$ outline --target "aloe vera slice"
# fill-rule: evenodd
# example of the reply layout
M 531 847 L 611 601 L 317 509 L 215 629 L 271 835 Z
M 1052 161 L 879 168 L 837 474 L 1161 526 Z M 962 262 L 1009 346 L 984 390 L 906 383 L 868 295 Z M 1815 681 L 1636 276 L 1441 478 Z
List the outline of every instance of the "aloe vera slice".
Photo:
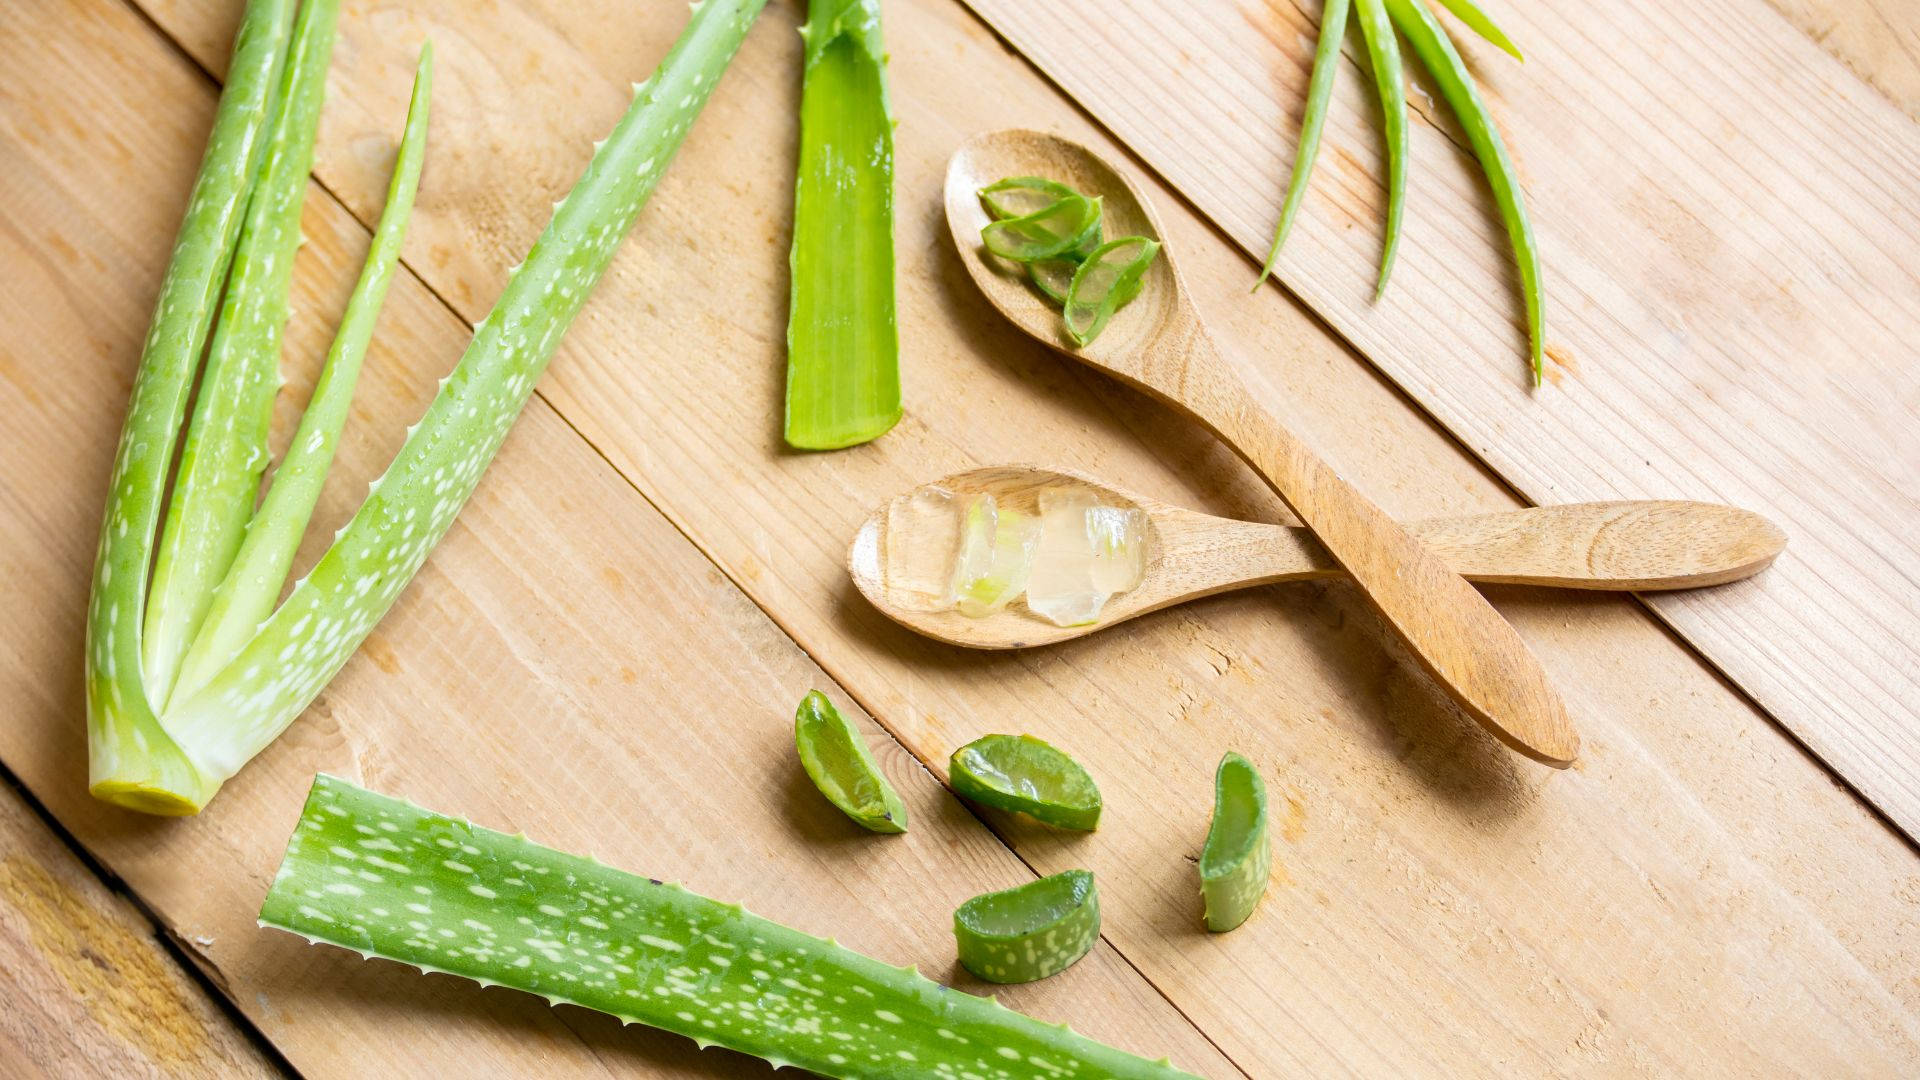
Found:
M 791 1066 L 846 1080 L 915 1077 L 1107 1077 L 1142 1080 L 1188 1077 L 1165 1061 L 1151 1062 L 895 967 L 698 894 L 414 806 L 323 774 L 316 779 L 260 914 L 261 924 L 359 952 L 573 1004 L 763 1058 L 776 1067 Z
M 1064 313 L 1068 333 L 1081 347 L 1091 343 L 1102 331 L 1117 311 L 1138 296 L 1147 270 L 1156 256 L 1160 246 L 1156 240 L 1132 235 L 1108 242 L 1090 254 L 1076 271 L 1069 288 Z
M 1081 193 L 1063 183 L 1046 178 L 1033 176 L 1016 176 L 1001 179 L 980 189 L 979 195 L 985 208 L 998 221 L 1026 216 L 1040 211 L 1065 198 L 1083 197 Z
M 1264 782 L 1252 764 L 1240 754 L 1228 750 L 1217 767 L 1215 779 L 1215 809 L 1199 865 L 1207 929 L 1216 932 L 1231 931 L 1246 921 L 1264 895 L 1270 877 L 1271 853 Z
M 1075 963 L 1091 949 L 1100 934 L 1100 906 L 1094 875 L 1086 870 L 1070 870 L 1003 891 L 975 896 L 956 909 L 953 926 L 961 965 L 983 980 L 1005 984 L 1030 982 L 1056 974 Z
M 953 789 L 965 799 L 983 805 L 1025 814 L 1044 823 L 1065 829 L 1091 831 L 1097 828 L 1103 804 L 1096 784 L 1086 770 L 1065 753 L 1031 735 L 987 735 L 956 750 L 950 758 L 950 779 Z
M 895 297 L 893 118 L 887 89 L 878 0 L 809 0 L 798 168 L 796 175 L 784 436 L 791 447 L 812 450 L 837 449 L 870 441 L 893 427 L 902 415 Z
M 857 730 L 821 692 L 811 690 L 798 706 L 795 724 L 795 744 L 802 766 L 817 788 L 834 805 L 862 827 L 877 833 L 899 834 L 907 831 L 907 812 L 897 793 L 887 780 Z
M 1102 210 L 1101 199 L 1070 195 L 1057 200 L 1041 210 L 1024 216 L 991 222 L 982 229 L 982 244 L 991 253 L 1020 263 L 1059 256 L 1078 247 L 1089 229 L 1098 223 Z

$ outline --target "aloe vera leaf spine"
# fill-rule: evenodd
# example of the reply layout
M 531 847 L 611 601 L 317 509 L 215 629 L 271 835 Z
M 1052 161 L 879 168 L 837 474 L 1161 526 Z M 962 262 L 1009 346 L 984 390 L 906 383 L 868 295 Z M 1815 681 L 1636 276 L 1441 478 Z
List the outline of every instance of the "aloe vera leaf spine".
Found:
M 1351 0 L 1326 0 L 1292 172 L 1281 215 L 1269 252 L 1255 284 L 1256 289 L 1267 279 L 1284 246 L 1312 173 L 1340 60 L 1340 48 L 1348 18 Z
M 236 34 L 228 75 L 144 343 L 111 476 L 87 615 L 84 686 L 87 704 L 90 782 L 96 792 L 156 812 L 187 812 L 212 791 L 160 726 L 144 680 L 143 630 L 151 557 L 173 454 L 227 272 L 271 118 L 271 106 L 290 31 L 292 0 L 250 0 Z
M 785 418 L 785 441 L 799 449 L 835 449 L 870 441 L 894 426 L 902 414 L 899 374 L 894 243 L 894 121 L 887 86 L 879 0 L 810 0 L 806 27 L 799 161 L 796 174 Z
M 354 387 L 400 253 L 423 165 L 432 82 L 432 53 L 430 43 L 421 49 L 407 116 L 385 202 L 358 279 L 307 406 L 258 511 L 249 522 L 240 549 L 216 592 L 181 668 L 175 691 L 189 696 L 229 662 L 269 614 L 280 593 L 326 479 L 350 409 Z
M 1396 257 L 1403 217 L 1408 163 L 1408 112 L 1403 64 L 1395 32 L 1382 0 L 1356 0 L 1357 17 L 1373 70 L 1381 108 L 1388 169 L 1388 199 L 1383 248 L 1375 295 L 1376 300 L 1384 295 Z
M 358 952 L 544 996 L 763 1058 L 771 1063 L 843 1078 L 1070 1076 L 1161 1079 L 1187 1076 L 1165 1062 L 1150 1062 L 875 959 L 692 892 L 429 811 L 323 774 L 317 778 L 260 914 L 262 924 Z

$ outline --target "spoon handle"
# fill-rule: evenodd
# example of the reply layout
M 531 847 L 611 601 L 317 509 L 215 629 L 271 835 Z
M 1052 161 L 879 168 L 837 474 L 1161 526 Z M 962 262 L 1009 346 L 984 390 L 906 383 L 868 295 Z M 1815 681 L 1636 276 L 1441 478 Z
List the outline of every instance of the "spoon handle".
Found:
M 1474 587 L 1332 469 L 1250 396 L 1203 331 L 1196 331 L 1185 342 L 1178 398 L 1256 470 L 1343 568 L 1420 664 L 1471 716 L 1516 751 L 1554 767 L 1567 767 L 1577 757 L 1579 741 L 1560 698 L 1525 642 Z

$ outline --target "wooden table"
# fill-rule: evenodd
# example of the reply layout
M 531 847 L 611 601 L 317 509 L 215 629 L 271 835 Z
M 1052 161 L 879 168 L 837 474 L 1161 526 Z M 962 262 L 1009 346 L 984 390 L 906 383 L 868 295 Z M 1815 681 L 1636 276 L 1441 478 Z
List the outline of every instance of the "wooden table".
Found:
M 692 887 L 978 990 L 953 964 L 948 912 L 965 896 L 1077 864 L 1101 875 L 1105 940 L 1067 975 L 1005 993 L 1008 1003 L 1213 1077 L 1313 1074 L 1913 1075 L 1920 1057 L 1920 650 L 1919 373 L 1920 266 L 1920 18 L 1872 0 L 1496 4 L 1530 63 L 1466 45 L 1521 162 L 1550 272 L 1552 385 L 1527 394 L 1498 227 L 1448 124 L 1421 102 L 1407 240 L 1388 301 L 1366 305 L 1377 242 L 1377 147 L 1357 67 L 1345 70 L 1321 171 L 1276 288 L 1246 293 L 1282 184 L 1318 5 L 888 0 L 896 104 L 906 420 L 873 446 L 822 456 L 784 453 L 778 437 L 800 4 L 771 5 L 450 537 L 349 666 L 294 727 L 194 820 L 140 819 L 87 797 L 79 677 L 82 615 L 105 478 L 149 308 L 211 115 L 238 1 L 17 0 L 0 11 L 0 560 L 10 616 L 0 623 L 0 1075 L 761 1075 L 756 1063 L 515 994 L 360 960 L 255 928 L 253 917 L 313 772 L 322 769 Z M 1205 601 L 1065 646 L 1012 655 L 969 654 L 905 634 L 859 600 L 839 564 L 847 536 L 876 501 L 948 470 L 1016 459 L 1068 464 L 1207 511 L 1283 520 L 1276 503 L 1227 452 L 1162 409 L 1019 338 L 971 290 L 938 218 L 939 173 L 969 132 L 1014 124 L 1060 130 L 1132 163 L 1159 204 L 1199 302 L 1263 399 L 1391 511 L 1408 517 L 1625 494 L 1723 498 L 1770 512 L 1794 534 L 1788 557 L 1756 583 L 1661 600 L 1490 589 L 1562 688 L 1586 741 L 1576 769 L 1553 773 L 1508 754 L 1393 658 L 1361 602 L 1340 584 L 1290 585 Z M 679 28 L 683 7 L 626 0 L 349 0 L 305 215 L 280 428 L 290 429 L 377 213 L 418 41 L 433 36 L 441 73 L 421 202 L 315 536 L 343 522 L 600 136 Z M 985 731 L 1030 731 L 1074 751 L 1110 796 L 1101 832 L 1075 839 L 966 811 L 939 782 L 949 750 Z M 1270 777 L 1280 829 L 1272 892 L 1251 924 L 1221 938 L 1201 933 L 1191 863 L 1205 830 L 1212 763 L 1231 746 Z M 907 838 L 870 839 L 810 792 L 789 748 L 792 704 L 816 686 L 856 714 L 914 815 Z

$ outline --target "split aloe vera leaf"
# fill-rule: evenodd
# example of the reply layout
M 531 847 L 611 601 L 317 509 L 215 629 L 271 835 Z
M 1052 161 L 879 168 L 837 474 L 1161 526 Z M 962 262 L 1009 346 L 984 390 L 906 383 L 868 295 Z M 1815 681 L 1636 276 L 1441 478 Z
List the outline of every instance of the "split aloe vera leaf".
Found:
M 926 979 L 909 967 L 895 967 L 699 894 L 439 814 L 325 775 L 317 776 L 260 914 L 261 924 L 358 952 L 573 1004 L 762 1058 L 774 1065 L 850 1080 L 928 1076 L 1070 1076 L 1152 1080 L 1189 1076 L 1164 1061 L 1152 1062 Z
M 371 336 L 398 261 L 423 165 L 432 85 L 432 52 L 430 44 L 421 48 L 406 120 L 384 206 L 360 274 L 305 411 L 261 505 L 247 525 L 244 539 L 212 602 L 181 667 L 175 691 L 190 696 L 227 665 L 269 614 L 284 584 L 322 489 L 350 410 L 353 393 Z
M 1206 928 L 1213 932 L 1225 932 L 1237 928 L 1250 917 L 1267 888 L 1272 856 L 1264 781 L 1250 761 L 1236 752 L 1228 751 L 1219 763 L 1215 777 L 1215 808 L 1199 864 Z
M 1340 63 L 1340 51 L 1350 8 L 1350 0 L 1326 0 L 1324 7 L 1292 173 L 1273 241 L 1255 285 L 1256 289 L 1267 279 L 1279 257 L 1307 188 L 1317 155 L 1335 79 Z
M 993 221 L 982 228 L 982 245 L 992 254 L 1021 263 L 1056 257 L 1074 249 L 1080 244 L 1090 228 L 1098 224 L 1102 211 L 1101 199 L 1076 195 L 1062 197 L 1039 211 L 1019 217 Z
M 159 292 L 113 464 L 87 611 L 84 687 L 87 702 L 89 766 L 96 792 L 157 812 L 190 812 L 209 791 L 199 771 L 163 730 L 144 678 L 143 630 L 154 543 L 175 450 L 261 158 L 272 127 L 273 103 L 292 22 L 293 0 L 250 0 L 242 16 L 210 134 Z
M 1357 18 L 1369 55 L 1381 107 L 1388 171 L 1388 202 L 1382 254 L 1375 295 L 1376 300 L 1384 295 L 1396 256 L 1404 212 L 1408 157 L 1408 108 L 1402 59 L 1393 25 L 1382 0 L 1356 0 Z
M 803 768 L 818 790 L 834 805 L 860 826 L 875 833 L 898 834 L 907 832 L 908 820 L 905 807 L 858 732 L 821 691 L 810 691 L 798 706 L 795 724 L 796 749 Z
M 1485 40 L 1504 51 L 1517 61 L 1524 62 L 1524 56 L 1513 42 L 1473 0 L 1438 0 L 1444 7 Z
M 893 117 L 888 93 L 878 0 L 809 0 L 798 163 L 796 178 L 784 433 L 788 445 L 809 450 L 836 449 L 868 442 L 892 428 L 902 415 L 895 295 Z
M 1470 73 L 1448 34 L 1422 0 L 1384 0 L 1390 17 L 1431 75 L 1463 129 L 1487 179 L 1510 241 L 1520 282 L 1528 329 L 1531 373 L 1534 384 L 1539 385 L 1544 375 L 1544 320 L 1540 263 L 1535 238 L 1516 172 L 1502 138 Z
M 950 781 L 955 792 L 973 803 L 1024 814 L 1046 824 L 1070 830 L 1091 831 L 1097 828 L 1103 805 L 1100 793 L 1092 777 L 1072 757 L 1031 735 L 992 734 L 957 749 L 950 758 Z
M 1070 870 L 1003 891 L 975 896 L 955 910 L 954 927 L 959 959 L 966 970 L 987 981 L 1005 984 L 1032 982 L 1055 974 L 1074 964 L 1090 950 L 1099 938 L 1101 921 L 1098 891 L 1093 874 L 1085 870 Z
M 1119 309 L 1137 297 L 1147 272 L 1160 247 L 1158 242 L 1147 237 L 1131 236 L 1109 241 L 1089 255 L 1076 271 L 1069 287 L 1064 310 L 1065 323 L 1069 335 L 1080 347 L 1089 344 L 1101 333 Z

